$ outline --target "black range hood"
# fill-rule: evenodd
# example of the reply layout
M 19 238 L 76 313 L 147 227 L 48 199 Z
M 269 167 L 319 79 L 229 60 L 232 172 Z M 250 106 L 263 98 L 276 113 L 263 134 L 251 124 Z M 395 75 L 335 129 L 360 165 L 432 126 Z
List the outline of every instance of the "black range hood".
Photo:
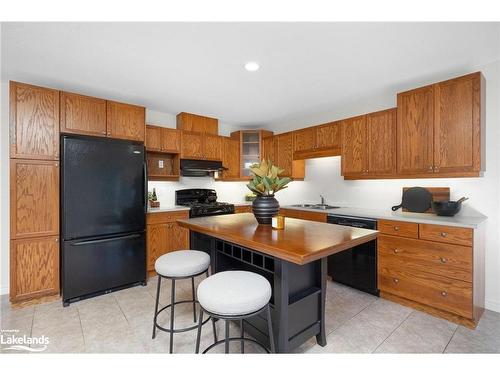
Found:
M 198 177 L 202 177 L 213 176 L 214 172 L 220 172 L 226 169 L 223 166 L 221 161 L 198 160 L 186 159 L 180 159 L 180 164 L 181 176 Z

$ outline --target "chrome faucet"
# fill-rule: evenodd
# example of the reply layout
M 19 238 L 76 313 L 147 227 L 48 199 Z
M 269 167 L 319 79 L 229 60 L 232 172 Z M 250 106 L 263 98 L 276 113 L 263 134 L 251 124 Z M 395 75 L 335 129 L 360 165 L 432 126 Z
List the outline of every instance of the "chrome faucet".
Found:
M 320 195 L 321 201 L 321 205 L 325 205 L 325 200 L 324 196 Z

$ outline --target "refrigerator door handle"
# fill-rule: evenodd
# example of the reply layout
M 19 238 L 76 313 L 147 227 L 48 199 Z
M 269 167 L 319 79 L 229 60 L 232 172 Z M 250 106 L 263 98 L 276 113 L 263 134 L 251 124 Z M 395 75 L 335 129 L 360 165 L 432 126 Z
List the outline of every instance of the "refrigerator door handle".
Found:
M 82 246 L 92 244 L 108 242 L 112 241 L 128 239 L 138 238 L 142 235 L 138 234 L 133 234 L 129 235 L 116 237 L 112 237 L 103 239 L 99 239 L 83 241 L 73 243 L 72 246 Z
M 148 181 L 147 168 L 147 164 L 146 159 L 143 164 L 144 168 L 143 166 L 144 172 L 143 170 L 144 176 L 144 193 L 143 197 L 144 201 L 143 200 L 144 211 L 147 212 L 148 204 Z

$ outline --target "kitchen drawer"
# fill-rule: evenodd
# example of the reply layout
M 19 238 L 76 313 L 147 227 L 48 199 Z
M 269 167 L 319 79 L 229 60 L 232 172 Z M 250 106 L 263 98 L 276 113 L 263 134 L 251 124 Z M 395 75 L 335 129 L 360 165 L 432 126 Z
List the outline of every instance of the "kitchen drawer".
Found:
M 378 280 L 379 287 L 382 292 L 386 292 L 439 309 L 472 319 L 472 284 L 465 282 L 414 270 L 404 269 L 397 270 L 379 265 Z
M 378 235 L 378 263 L 383 267 L 385 266 L 392 269 L 409 268 L 431 273 L 463 281 L 472 282 L 472 248 L 467 247 L 407 238 L 402 238 L 384 235 Z
M 420 234 L 420 238 L 423 239 L 440 242 L 449 243 L 458 245 L 471 246 L 473 245 L 473 230 L 469 228 L 464 228 L 444 226 L 440 225 L 424 224 L 419 225 Z
M 418 234 L 419 230 L 417 223 L 412 223 L 399 221 L 385 220 L 379 220 L 377 229 L 378 229 L 380 233 L 403 237 L 418 238 Z
M 301 210 L 292 209 L 280 208 L 279 213 L 284 216 L 287 217 L 300 219 L 314 221 L 323 222 L 327 222 L 327 214 L 323 212 L 316 212 Z
M 185 219 L 189 218 L 189 210 L 183 211 L 173 211 L 159 212 L 147 213 L 147 224 L 153 224 L 170 222 L 174 222 L 179 219 Z

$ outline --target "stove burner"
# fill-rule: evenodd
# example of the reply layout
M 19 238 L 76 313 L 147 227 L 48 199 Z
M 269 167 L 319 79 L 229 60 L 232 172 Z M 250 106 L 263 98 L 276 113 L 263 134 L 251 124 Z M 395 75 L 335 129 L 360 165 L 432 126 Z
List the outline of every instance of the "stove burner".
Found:
M 221 202 L 217 202 L 217 195 L 214 189 L 184 189 L 176 191 L 176 204 L 190 207 L 190 217 L 211 216 L 213 215 L 230 214 L 234 213 L 234 205 L 229 203 Z

